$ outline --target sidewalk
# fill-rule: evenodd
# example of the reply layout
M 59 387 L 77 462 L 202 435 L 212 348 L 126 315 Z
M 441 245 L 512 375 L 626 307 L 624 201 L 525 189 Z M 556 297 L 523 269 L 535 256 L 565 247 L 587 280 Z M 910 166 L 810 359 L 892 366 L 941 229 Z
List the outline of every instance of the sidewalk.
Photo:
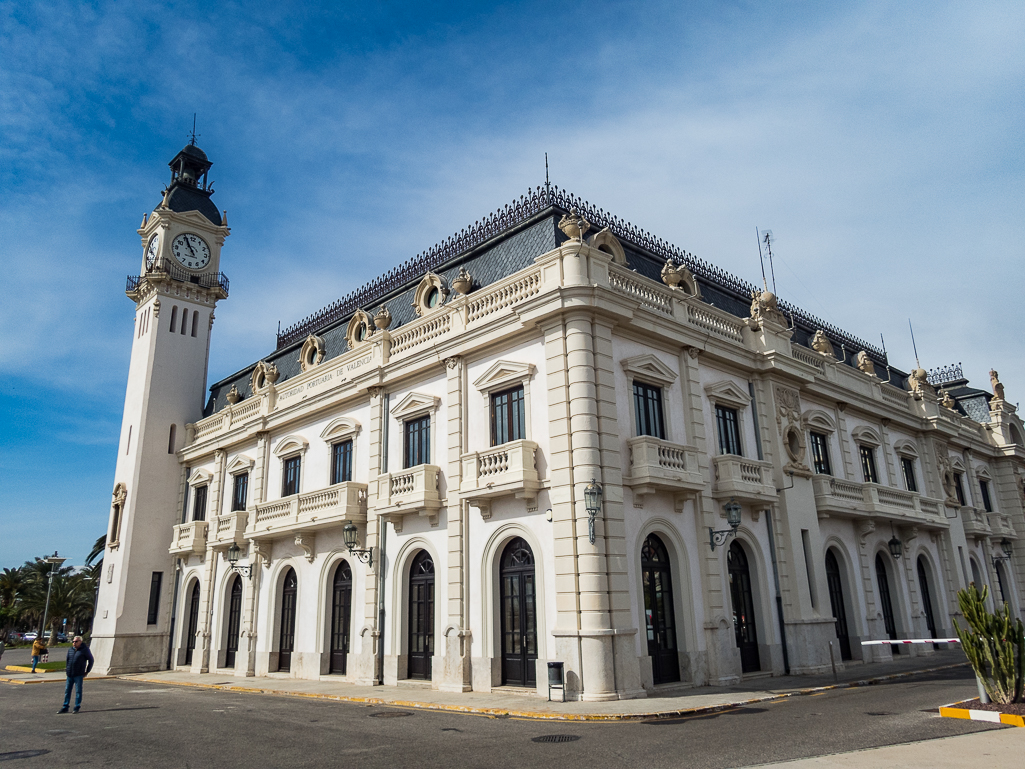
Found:
M 883 683 L 918 673 L 967 665 L 960 649 L 937 652 L 928 656 L 900 659 L 892 662 L 857 665 L 839 673 L 839 684 L 834 683 L 833 676 L 758 677 L 732 687 L 696 687 L 676 690 L 672 695 L 606 702 L 548 702 L 542 697 L 507 689 L 484 692 L 447 693 L 420 686 L 359 686 L 329 679 L 309 680 L 273 676 L 241 678 L 219 673 L 197 675 L 171 671 L 117 676 L 125 680 L 236 691 L 451 711 L 493 716 L 507 716 L 546 720 L 589 721 L 633 720 L 708 712 L 751 703 L 802 695 L 834 688 Z M 11 674 L 0 677 L 0 683 L 30 683 L 56 679 L 50 676 Z

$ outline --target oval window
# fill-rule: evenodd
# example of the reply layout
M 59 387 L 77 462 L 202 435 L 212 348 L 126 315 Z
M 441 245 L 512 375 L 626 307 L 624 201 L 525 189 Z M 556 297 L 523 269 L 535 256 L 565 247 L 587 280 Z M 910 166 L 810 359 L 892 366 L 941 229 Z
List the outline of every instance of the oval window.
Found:
M 438 305 L 440 294 L 438 289 L 435 287 L 430 289 L 426 297 L 425 301 L 427 308 L 433 308 Z
M 355 337 L 356 341 L 360 342 L 364 341 L 367 335 L 367 327 L 366 323 L 361 323 L 356 329 L 355 333 Z

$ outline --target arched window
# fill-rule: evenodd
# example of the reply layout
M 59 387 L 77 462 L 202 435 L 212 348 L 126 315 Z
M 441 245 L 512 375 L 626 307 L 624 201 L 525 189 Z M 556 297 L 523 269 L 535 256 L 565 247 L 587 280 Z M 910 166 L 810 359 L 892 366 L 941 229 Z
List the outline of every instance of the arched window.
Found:
M 411 567 L 409 579 L 408 656 L 408 677 L 414 679 L 432 680 L 432 661 L 434 642 L 434 598 L 435 570 L 433 560 L 427 551 L 421 550 L 414 559 Z
M 171 423 L 169 431 L 168 445 L 167 454 L 175 454 L 176 425 Z
M 283 582 L 281 604 L 278 661 L 278 671 L 283 672 L 290 672 L 291 655 L 294 651 L 297 590 L 297 579 L 294 569 L 289 568 Z
M 236 661 L 236 656 L 239 646 L 241 623 L 242 597 L 242 584 L 240 576 L 236 574 L 233 579 L 230 592 L 228 611 L 225 666 L 231 668 L 235 667 Z
M 827 582 L 832 613 L 835 619 L 835 628 L 842 660 L 852 660 L 852 653 L 846 615 L 846 608 L 844 599 L 840 566 L 832 548 L 827 551 L 825 562 Z
M 973 582 L 977 589 L 981 591 L 984 583 L 982 578 L 980 569 L 978 564 L 974 557 L 970 557 L 970 564 Z
M 192 317 L 191 337 L 197 337 L 198 323 L 198 311 L 194 311 Z
M 193 661 L 193 655 L 195 647 L 199 613 L 200 597 L 200 588 L 198 579 L 193 585 L 189 605 L 188 624 L 186 634 L 186 644 L 185 665 L 191 665 Z
M 650 534 L 645 540 L 641 550 L 642 587 L 643 591 L 648 654 L 652 662 L 653 683 L 658 684 L 680 681 L 673 598 L 671 567 L 666 549 L 661 539 L 656 534 Z
M 170 317 L 170 322 L 169 331 L 173 334 L 176 330 L 176 326 L 177 320 L 178 310 L 177 306 L 173 306 Z
M 523 538 L 515 538 L 507 545 L 503 552 L 500 569 L 501 587 L 502 678 L 505 685 L 536 687 L 537 633 L 534 557 L 531 549 Z
M 183 307 L 182 314 L 180 333 L 181 335 L 185 335 L 187 332 L 188 316 L 189 310 Z
M 342 561 L 336 569 L 332 587 L 330 638 L 330 673 L 345 674 L 350 643 L 351 605 L 353 581 L 351 569 L 347 561 Z
M 739 542 L 734 540 L 730 546 L 727 556 L 729 580 L 733 610 L 733 618 L 736 642 L 741 654 L 742 671 L 746 673 L 760 670 L 760 662 L 752 586 L 747 556 Z

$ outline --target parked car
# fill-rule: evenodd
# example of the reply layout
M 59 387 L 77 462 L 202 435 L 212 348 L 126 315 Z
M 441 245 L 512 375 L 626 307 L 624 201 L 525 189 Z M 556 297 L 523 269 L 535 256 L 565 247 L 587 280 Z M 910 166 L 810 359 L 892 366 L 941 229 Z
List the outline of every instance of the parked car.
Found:
M 25 642 L 33 642 L 38 638 L 38 634 L 34 632 L 30 632 L 23 634 L 21 640 Z
M 67 634 L 62 632 L 63 633 L 58 633 L 57 637 L 58 643 L 65 643 L 69 640 Z

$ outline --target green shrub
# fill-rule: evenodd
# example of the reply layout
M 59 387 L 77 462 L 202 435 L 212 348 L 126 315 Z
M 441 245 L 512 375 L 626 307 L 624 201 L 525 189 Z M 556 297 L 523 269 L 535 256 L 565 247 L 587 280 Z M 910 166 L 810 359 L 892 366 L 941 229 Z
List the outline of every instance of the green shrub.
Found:
M 954 619 L 954 625 L 962 646 L 968 659 L 993 702 L 1001 704 L 1022 702 L 1025 694 L 1025 628 L 1019 618 L 1012 621 L 1009 606 L 1005 603 L 1000 613 L 992 614 L 986 610 L 985 603 L 988 593 L 988 586 L 983 586 L 981 593 L 973 583 L 966 589 L 958 591 L 958 603 L 968 627 L 963 630 Z

